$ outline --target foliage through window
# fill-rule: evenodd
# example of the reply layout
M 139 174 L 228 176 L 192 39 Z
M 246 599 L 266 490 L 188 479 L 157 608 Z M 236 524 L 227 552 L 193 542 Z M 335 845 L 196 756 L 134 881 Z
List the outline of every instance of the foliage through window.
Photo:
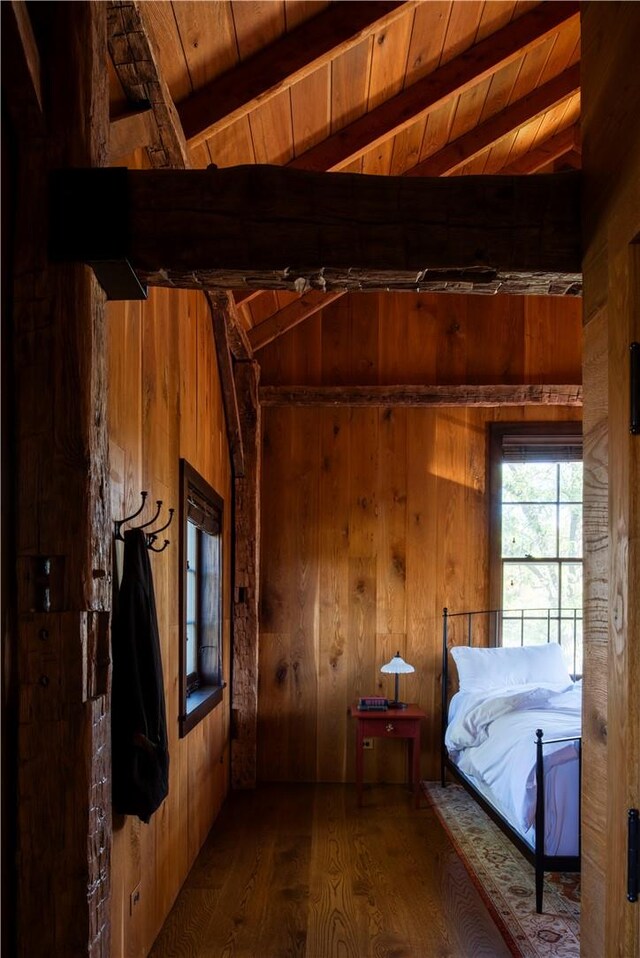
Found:
M 224 685 L 222 677 L 222 604 L 223 582 L 222 547 L 223 521 L 223 500 L 186 460 L 181 460 L 181 537 L 180 546 L 181 700 L 180 727 L 181 735 L 185 734 L 221 700 Z
M 493 427 L 492 484 L 493 513 L 492 590 L 498 607 L 503 609 L 501 639 L 503 646 L 560 641 L 571 672 L 581 671 L 582 649 L 582 519 L 583 475 L 581 435 L 577 424 L 547 424 L 529 427 L 520 424 L 516 426 L 499 425 Z

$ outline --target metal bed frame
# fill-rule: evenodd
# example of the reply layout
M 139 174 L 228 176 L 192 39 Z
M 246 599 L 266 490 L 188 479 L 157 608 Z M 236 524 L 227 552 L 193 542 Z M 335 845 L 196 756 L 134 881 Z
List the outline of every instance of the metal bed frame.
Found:
M 472 647 L 472 632 L 473 616 L 493 616 L 494 643 L 499 638 L 502 619 L 505 614 L 510 618 L 531 614 L 542 610 L 484 610 L 449 614 L 448 608 L 443 608 L 442 712 L 441 739 L 441 784 L 445 788 L 447 770 L 458 781 L 533 866 L 535 870 L 536 913 L 542 913 L 543 899 L 543 884 L 545 872 L 580 872 L 580 822 L 578 829 L 578 856 L 547 855 L 544 850 L 545 825 L 544 758 L 544 746 L 573 741 L 578 742 L 579 790 L 581 790 L 581 737 L 545 739 L 543 729 L 536 729 L 536 782 L 535 847 L 531 847 L 514 827 L 476 788 L 469 778 L 450 760 L 445 744 L 445 735 L 448 722 L 449 650 L 449 619 L 467 617 L 467 644 Z M 550 616 L 551 610 L 544 610 L 547 614 L 548 630 L 548 641 L 551 641 L 551 627 L 561 620 L 561 616 Z M 573 646 L 574 678 L 576 674 L 576 659 L 577 617 L 574 612 Z

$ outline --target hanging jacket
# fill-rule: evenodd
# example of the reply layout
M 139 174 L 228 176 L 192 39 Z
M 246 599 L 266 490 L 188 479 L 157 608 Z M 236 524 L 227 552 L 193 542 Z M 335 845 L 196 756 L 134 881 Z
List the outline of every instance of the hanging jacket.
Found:
M 125 531 L 123 574 L 112 622 L 112 777 L 114 809 L 119 813 L 135 815 L 146 823 L 168 793 L 168 772 L 169 762 L 162 664 L 152 576 L 145 534 L 141 529 Z

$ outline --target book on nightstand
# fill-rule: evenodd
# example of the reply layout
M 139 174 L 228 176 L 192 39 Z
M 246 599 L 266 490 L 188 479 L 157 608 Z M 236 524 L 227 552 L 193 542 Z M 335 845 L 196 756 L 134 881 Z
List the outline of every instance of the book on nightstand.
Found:
M 365 696 L 358 699 L 358 709 L 362 711 L 383 711 L 387 710 L 389 706 L 388 699 L 378 696 Z

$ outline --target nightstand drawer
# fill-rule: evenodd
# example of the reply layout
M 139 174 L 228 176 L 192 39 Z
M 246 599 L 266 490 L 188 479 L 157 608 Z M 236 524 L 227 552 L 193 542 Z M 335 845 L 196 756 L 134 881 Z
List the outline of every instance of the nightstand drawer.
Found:
M 380 717 L 375 719 L 360 719 L 363 737 L 403 738 L 412 737 L 419 735 L 420 720 L 415 718 L 405 719 L 393 717 L 385 718 Z

